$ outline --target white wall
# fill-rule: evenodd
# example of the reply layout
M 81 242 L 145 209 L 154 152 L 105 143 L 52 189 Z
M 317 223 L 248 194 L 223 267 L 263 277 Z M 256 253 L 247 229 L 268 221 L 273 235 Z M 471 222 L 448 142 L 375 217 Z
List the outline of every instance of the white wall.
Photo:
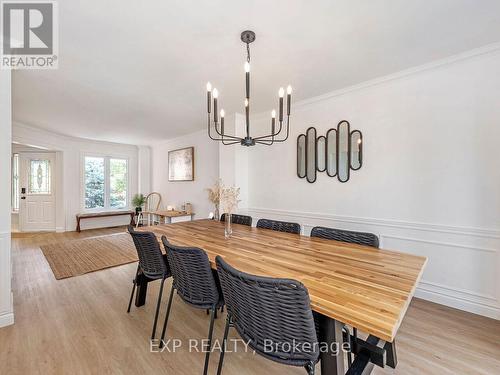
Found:
M 144 194 L 151 192 L 152 167 L 151 162 L 151 148 L 148 146 L 138 146 L 138 192 Z
M 56 179 L 56 194 L 57 198 L 56 217 L 56 231 L 62 231 L 66 230 L 73 231 L 76 227 L 76 214 L 83 210 L 82 158 L 86 153 L 127 158 L 129 162 L 129 197 L 138 192 L 139 174 L 139 152 L 137 146 L 89 140 L 59 135 L 40 129 L 31 127 L 18 123 L 14 123 L 13 130 L 13 141 L 23 144 L 43 147 L 56 152 L 56 163 L 60 163 Z M 82 229 L 97 227 L 129 224 L 130 217 L 125 216 L 117 217 L 82 220 Z M 142 148 L 141 157 L 141 166 L 142 186 L 147 188 L 148 168 L 150 161 L 148 157 L 148 148 Z
M 152 190 L 161 193 L 164 206 L 172 205 L 179 209 L 181 205 L 186 202 L 192 203 L 195 215 L 194 219 L 206 218 L 210 212 L 215 210 L 209 201 L 206 189 L 214 184 L 218 177 L 218 143 L 210 140 L 207 135 L 206 130 L 204 130 L 164 142 L 156 144 L 152 146 L 152 161 L 153 169 Z M 194 181 L 178 182 L 168 182 L 168 151 L 191 146 L 194 146 L 194 160 L 195 164 L 194 169 Z
M 256 147 L 248 154 L 249 196 L 249 213 L 256 217 L 273 217 L 301 223 L 307 235 L 314 224 L 373 232 L 381 236 L 382 247 L 428 256 L 429 262 L 417 294 L 424 298 L 500 319 L 500 160 L 497 152 L 500 142 L 500 54 L 499 50 L 485 54 L 458 57 L 306 101 L 292 107 L 292 131 L 289 141 L 270 147 Z M 296 137 L 310 126 L 315 126 L 322 135 L 342 119 L 350 121 L 352 128 L 363 131 L 364 148 L 363 167 L 358 171 L 352 171 L 350 180 L 345 184 L 321 172 L 313 185 L 296 176 Z M 269 118 L 255 121 L 253 127 L 269 128 Z
M 11 245 L 10 241 L 11 217 L 10 215 L 11 209 L 10 195 L 11 167 L 11 71 L 0 70 L 0 182 L 1 180 L 0 189 L 0 327 L 14 323 L 14 318 L 11 287 L 12 268 L 11 263 Z

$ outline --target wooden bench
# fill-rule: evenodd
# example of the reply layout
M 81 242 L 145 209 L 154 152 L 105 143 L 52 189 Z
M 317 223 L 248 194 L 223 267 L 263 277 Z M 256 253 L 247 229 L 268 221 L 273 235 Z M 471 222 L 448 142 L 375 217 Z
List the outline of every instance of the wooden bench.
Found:
M 130 215 L 131 220 L 130 221 L 130 225 L 134 226 L 135 224 L 134 215 L 135 217 L 135 212 L 130 210 L 125 210 L 127 211 L 109 211 L 101 212 L 81 213 L 76 215 L 77 224 L 76 231 L 81 233 L 80 222 L 83 219 L 107 217 L 127 215 Z

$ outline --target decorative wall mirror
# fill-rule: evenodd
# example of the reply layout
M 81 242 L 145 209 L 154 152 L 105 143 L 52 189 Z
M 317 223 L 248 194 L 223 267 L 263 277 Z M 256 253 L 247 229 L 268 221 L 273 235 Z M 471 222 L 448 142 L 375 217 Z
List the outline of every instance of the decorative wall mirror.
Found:
M 358 170 L 362 167 L 363 151 L 363 139 L 361 131 L 357 130 L 351 131 L 349 122 L 345 120 L 339 122 L 336 129 L 334 128 L 328 130 L 325 136 L 317 136 L 316 128 L 312 127 L 307 129 L 306 134 L 300 134 L 297 139 L 297 174 L 299 178 L 304 178 L 311 183 L 316 182 L 317 172 L 324 172 L 331 177 L 336 177 L 341 182 L 346 182 L 350 179 L 350 170 Z

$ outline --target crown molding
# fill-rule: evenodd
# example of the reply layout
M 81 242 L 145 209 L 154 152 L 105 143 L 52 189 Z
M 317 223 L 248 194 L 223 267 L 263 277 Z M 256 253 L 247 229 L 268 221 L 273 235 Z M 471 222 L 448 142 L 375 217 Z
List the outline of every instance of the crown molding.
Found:
M 391 81 L 405 78 L 417 74 L 449 65 L 469 59 L 489 54 L 500 52 L 500 43 L 493 43 L 444 58 L 387 75 L 335 90 L 313 97 L 297 101 L 292 103 L 293 108 L 298 108 L 318 102 L 326 100 L 364 89 L 383 84 Z M 255 114 L 252 118 L 263 118 L 270 110 L 266 110 Z
M 40 127 L 15 120 L 13 120 L 12 125 L 13 129 L 19 128 L 31 132 L 46 134 L 60 138 L 63 140 L 80 143 L 83 142 L 91 142 L 104 145 L 115 146 L 128 147 L 137 149 L 141 146 L 149 146 L 147 145 L 136 145 L 132 144 L 111 142 L 87 138 L 71 136 L 56 132 Z M 28 138 L 23 135 L 19 136 L 13 131 L 12 135 L 13 143 L 24 144 Z M 55 145 L 41 142 L 45 144 L 36 145 L 40 147 L 51 148 L 56 147 L 55 151 L 63 151 L 66 146 Z M 35 144 L 38 137 L 31 134 L 29 137 L 31 143 Z

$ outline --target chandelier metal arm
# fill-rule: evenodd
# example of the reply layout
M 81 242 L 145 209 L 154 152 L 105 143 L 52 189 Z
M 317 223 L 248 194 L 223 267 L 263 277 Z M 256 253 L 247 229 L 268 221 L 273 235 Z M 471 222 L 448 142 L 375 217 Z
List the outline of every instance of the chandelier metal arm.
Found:
M 288 139 L 289 135 L 289 133 L 287 129 L 287 133 L 285 138 L 283 139 L 273 139 L 273 142 L 278 142 L 276 143 L 284 142 Z
M 257 137 L 253 138 L 257 141 L 258 140 L 269 140 L 269 138 L 273 138 L 272 140 L 275 142 L 282 142 L 286 140 L 287 140 L 289 133 L 289 120 L 290 116 L 287 116 L 287 120 L 286 127 L 287 131 L 286 138 L 281 140 L 277 139 L 274 139 L 274 137 L 276 137 L 281 133 L 282 127 L 282 123 L 280 122 L 279 130 L 275 133 L 264 136 Z
M 224 134 L 219 131 L 216 123 L 214 127 L 218 135 L 223 138 L 225 137 L 236 140 L 241 140 L 242 138 L 236 136 L 230 135 L 224 133 Z
M 270 146 L 275 142 L 272 141 L 268 142 L 262 141 L 255 141 L 255 143 L 261 144 L 265 145 Z
M 221 141 L 223 142 L 227 140 L 223 138 L 225 137 L 231 138 L 229 139 L 238 141 L 234 143 L 236 143 L 241 142 L 241 138 L 233 136 L 227 135 L 223 135 L 219 132 L 217 128 L 217 124 L 214 125 L 216 131 L 218 135 L 222 137 L 222 138 L 214 138 L 211 134 L 211 128 L 210 113 L 208 116 L 208 134 L 210 139 L 217 141 Z
M 215 141 L 220 141 L 225 145 L 227 145 L 237 143 L 241 143 L 241 140 L 235 138 L 235 140 L 232 140 L 230 141 L 234 143 L 224 143 L 229 140 L 222 138 L 214 138 L 211 134 L 210 129 L 208 129 L 208 132 L 209 138 Z
M 227 142 L 227 143 L 224 141 L 221 142 L 223 143 L 221 144 L 226 145 L 241 144 L 241 141 L 235 141 Z
M 280 123 L 279 130 L 275 133 L 270 134 L 263 136 L 256 137 L 253 139 L 258 140 L 259 140 L 268 138 L 273 137 L 273 138 L 279 135 L 282 129 L 282 123 Z

